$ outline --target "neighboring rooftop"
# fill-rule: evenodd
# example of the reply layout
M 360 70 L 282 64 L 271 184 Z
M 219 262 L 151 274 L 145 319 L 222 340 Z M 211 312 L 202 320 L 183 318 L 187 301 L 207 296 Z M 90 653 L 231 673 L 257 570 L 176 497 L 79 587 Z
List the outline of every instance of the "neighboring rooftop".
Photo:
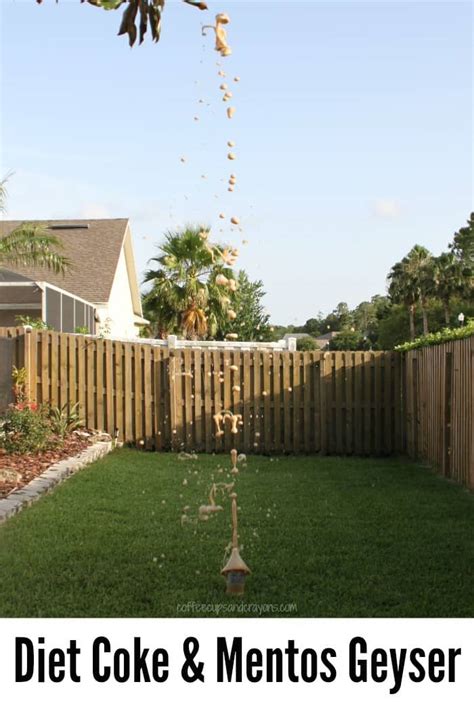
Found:
M 313 338 L 307 333 L 286 333 L 283 338 L 284 339 L 286 340 L 292 338 L 298 339 L 309 338 Z
M 104 303 L 108 301 L 118 262 L 128 225 L 128 218 L 116 219 L 54 220 L 27 221 L 43 225 L 49 228 L 49 232 L 60 240 L 63 246 L 61 252 L 72 261 L 71 269 L 64 275 L 55 273 L 43 267 L 35 266 L 8 266 L 9 269 L 35 281 L 45 281 L 68 291 L 92 303 Z M 0 238 L 8 234 L 26 221 L 0 221 Z
M 332 331 L 322 335 L 318 335 L 315 339 L 319 341 L 323 341 L 325 340 L 329 341 L 336 337 L 339 333 L 338 331 Z

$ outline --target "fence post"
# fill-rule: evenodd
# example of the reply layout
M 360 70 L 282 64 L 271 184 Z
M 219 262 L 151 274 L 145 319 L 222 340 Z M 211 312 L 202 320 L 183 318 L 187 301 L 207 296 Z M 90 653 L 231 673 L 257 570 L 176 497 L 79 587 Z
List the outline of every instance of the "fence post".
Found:
M 325 455 L 329 452 L 328 441 L 328 417 L 331 413 L 328 404 L 327 387 L 330 381 L 330 376 L 332 372 L 331 365 L 331 356 L 329 352 L 323 352 L 320 361 L 320 439 L 321 455 Z
M 418 381 L 418 359 L 415 352 L 414 358 L 412 360 L 413 377 L 412 385 L 413 383 L 412 414 L 413 442 L 413 458 L 418 460 L 419 436 L 418 438 L 419 418 L 419 411 L 418 396 L 419 392 Z
M 170 417 L 171 443 L 171 449 L 176 450 L 178 444 L 177 441 L 177 399 L 176 376 L 176 365 L 175 348 L 176 338 L 173 334 L 168 337 L 169 349 L 169 360 L 168 364 L 169 382 L 169 413 Z
M 444 410 L 444 425 L 443 448 L 443 462 L 442 469 L 445 476 L 451 477 L 451 451 L 452 403 L 453 371 L 453 355 L 452 351 L 447 351 L 445 357 Z
M 28 398 L 31 402 L 36 400 L 36 385 L 34 382 L 32 364 L 32 327 L 29 325 L 24 325 L 24 354 L 23 363 L 26 373 L 26 386 Z
M 397 415 L 398 425 L 398 431 L 396 431 L 396 450 L 403 454 L 407 454 L 407 433 L 408 429 L 407 410 L 407 384 L 406 361 L 406 354 L 397 351 L 397 377 L 399 385 L 399 391 L 395 398 L 395 403 L 398 403 L 398 409 L 396 404 L 395 409 Z

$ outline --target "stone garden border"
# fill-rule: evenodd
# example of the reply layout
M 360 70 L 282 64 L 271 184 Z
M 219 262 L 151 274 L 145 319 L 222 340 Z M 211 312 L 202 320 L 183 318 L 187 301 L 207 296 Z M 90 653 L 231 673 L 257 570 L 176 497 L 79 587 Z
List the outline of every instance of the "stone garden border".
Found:
M 50 491 L 58 484 L 65 480 L 78 471 L 88 465 L 103 457 L 113 449 L 113 441 L 100 441 L 88 447 L 79 454 L 62 460 L 52 465 L 39 476 L 35 478 L 22 488 L 6 497 L 0 500 L 0 524 Z

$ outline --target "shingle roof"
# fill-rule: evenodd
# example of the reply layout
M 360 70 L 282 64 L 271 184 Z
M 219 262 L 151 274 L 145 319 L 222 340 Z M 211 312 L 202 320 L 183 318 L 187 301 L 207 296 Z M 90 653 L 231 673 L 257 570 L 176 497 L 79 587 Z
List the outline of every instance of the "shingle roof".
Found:
M 49 220 L 35 221 L 35 223 L 55 227 L 49 231 L 63 243 L 62 253 L 72 261 L 72 268 L 64 275 L 55 273 L 43 267 L 19 266 L 8 266 L 8 268 L 36 281 L 45 281 L 64 289 L 92 303 L 104 303 L 108 301 L 129 219 L 90 219 L 86 220 Z M 20 225 L 23 221 L 0 221 L 0 237 L 4 236 Z M 88 225 L 88 228 L 72 229 L 72 225 Z M 66 225 L 67 229 L 58 228 L 61 224 Z
M 293 333 L 286 333 L 282 338 L 286 340 L 290 338 L 302 339 L 307 338 L 311 338 L 311 335 L 307 333 L 295 333 L 291 332 Z
M 322 341 L 329 341 L 336 337 L 338 335 L 338 331 L 332 331 L 322 335 L 318 335 L 315 340 Z

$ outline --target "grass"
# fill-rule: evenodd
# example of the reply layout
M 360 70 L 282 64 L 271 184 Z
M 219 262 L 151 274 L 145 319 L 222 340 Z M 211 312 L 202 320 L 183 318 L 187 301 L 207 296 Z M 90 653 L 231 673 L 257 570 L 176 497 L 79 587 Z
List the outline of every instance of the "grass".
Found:
M 296 604 L 297 610 L 280 614 L 313 617 L 427 616 L 432 617 L 474 616 L 474 496 L 407 460 L 304 457 L 249 457 L 248 467 L 238 477 L 240 536 L 245 560 L 252 569 L 243 602 L 249 604 Z M 178 615 L 177 606 L 191 601 L 207 604 L 236 603 L 224 595 L 224 579 L 220 576 L 225 548 L 231 536 L 229 499 L 223 500 L 224 510 L 208 522 L 180 525 L 182 507 L 187 504 L 192 516 L 206 499 L 212 479 L 223 480 L 218 468 L 229 466 L 227 456 L 200 456 L 197 461 L 179 461 L 175 455 L 147 453 L 123 449 L 84 470 L 0 528 L 0 616 L 34 617 L 153 617 Z M 184 611 L 181 615 L 204 615 L 200 612 Z

